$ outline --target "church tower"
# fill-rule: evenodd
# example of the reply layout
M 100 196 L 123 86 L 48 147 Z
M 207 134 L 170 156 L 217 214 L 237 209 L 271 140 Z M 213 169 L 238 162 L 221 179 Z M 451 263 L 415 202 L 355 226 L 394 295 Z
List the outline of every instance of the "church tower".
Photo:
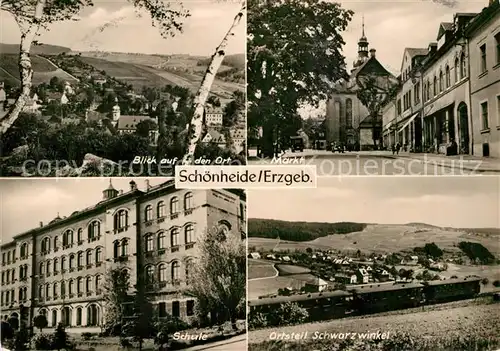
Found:
M 113 120 L 112 122 L 115 127 L 116 127 L 117 124 L 120 117 L 120 108 L 118 104 L 118 100 L 119 99 L 115 98 L 115 104 L 112 109 L 112 114 Z
M 357 60 L 353 63 L 353 68 L 356 68 L 360 66 L 365 62 L 368 60 L 369 48 L 368 50 L 369 44 L 369 43 L 365 34 L 364 17 L 363 15 L 362 22 L 362 35 L 358 42 L 358 56 Z

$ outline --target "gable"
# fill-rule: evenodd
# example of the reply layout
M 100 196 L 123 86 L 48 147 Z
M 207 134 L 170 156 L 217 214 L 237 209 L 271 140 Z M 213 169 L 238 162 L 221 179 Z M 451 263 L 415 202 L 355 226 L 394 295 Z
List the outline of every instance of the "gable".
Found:
M 382 64 L 374 57 L 372 57 L 367 61 L 364 63 L 356 73 L 355 76 L 362 75 L 369 75 L 388 76 L 392 76 L 392 74 L 384 68 Z

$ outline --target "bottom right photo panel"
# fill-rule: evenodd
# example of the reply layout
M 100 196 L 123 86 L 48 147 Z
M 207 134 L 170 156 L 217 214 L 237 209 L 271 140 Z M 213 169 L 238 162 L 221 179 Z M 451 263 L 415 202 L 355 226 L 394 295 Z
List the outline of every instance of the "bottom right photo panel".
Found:
M 248 191 L 248 341 L 250 351 L 279 350 L 335 351 L 396 350 L 426 351 L 443 350 L 500 350 L 498 330 L 500 323 L 500 234 L 499 177 L 478 176 L 474 177 L 383 177 L 319 178 L 317 189 L 253 190 Z

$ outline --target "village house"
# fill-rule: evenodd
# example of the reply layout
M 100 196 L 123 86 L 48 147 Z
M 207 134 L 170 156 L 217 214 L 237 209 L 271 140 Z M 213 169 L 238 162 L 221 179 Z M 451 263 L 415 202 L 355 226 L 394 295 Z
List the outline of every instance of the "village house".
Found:
M 359 283 L 366 284 L 369 282 L 370 278 L 370 276 L 368 272 L 363 268 L 361 268 L 356 271 L 357 281 L 358 279 Z
M 382 282 L 389 281 L 391 278 L 390 273 L 385 270 L 382 270 L 379 275 L 379 281 Z
M 410 256 L 406 258 L 403 258 L 401 261 L 402 266 L 403 265 L 418 265 L 418 256 Z
M 354 274 L 347 274 L 339 273 L 334 275 L 335 282 L 336 282 L 344 284 L 356 284 L 357 282 L 357 276 Z
M 328 287 L 328 283 L 322 279 L 318 277 L 308 274 L 304 275 L 298 275 L 294 278 L 301 282 L 302 282 L 303 285 L 301 289 L 302 290 L 307 293 L 315 293 L 325 291 Z
M 261 259 L 261 257 L 260 253 L 256 252 L 252 252 L 254 253 L 250 253 L 249 256 L 250 258 L 255 259 Z
M 209 129 L 206 134 L 202 140 L 202 142 L 207 144 L 212 143 L 216 143 L 219 147 L 224 148 L 226 145 L 226 140 L 223 134 L 214 129 Z
M 230 132 L 230 136 L 232 143 L 231 148 L 232 146 L 233 151 L 238 154 L 244 151 L 245 142 L 246 138 L 246 129 L 240 128 L 236 128 L 238 129 L 231 129 Z
M 69 101 L 68 96 L 67 98 L 66 92 L 60 93 L 62 92 L 48 92 L 46 95 L 46 102 L 49 103 L 54 101 L 63 105 L 67 104 Z

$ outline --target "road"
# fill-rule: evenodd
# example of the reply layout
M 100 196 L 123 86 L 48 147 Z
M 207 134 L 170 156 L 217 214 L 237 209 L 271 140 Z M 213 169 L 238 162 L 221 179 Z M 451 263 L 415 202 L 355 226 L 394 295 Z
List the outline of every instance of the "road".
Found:
M 269 159 L 249 159 L 248 165 L 267 164 L 295 164 L 316 165 L 318 176 L 329 176 L 358 175 L 362 176 L 385 175 L 403 175 L 416 176 L 425 175 L 434 176 L 482 174 L 500 174 L 500 162 L 496 160 L 483 160 L 479 158 L 463 157 L 448 157 L 436 155 L 415 155 L 407 153 L 403 155 L 394 155 L 390 152 L 383 151 L 334 153 L 326 151 L 312 150 L 305 150 L 301 152 L 286 152 L 279 158 L 273 160 Z
M 209 344 L 192 347 L 184 350 L 189 351 L 200 351 L 204 350 L 215 351 L 247 351 L 247 334 L 243 334 L 226 340 Z

